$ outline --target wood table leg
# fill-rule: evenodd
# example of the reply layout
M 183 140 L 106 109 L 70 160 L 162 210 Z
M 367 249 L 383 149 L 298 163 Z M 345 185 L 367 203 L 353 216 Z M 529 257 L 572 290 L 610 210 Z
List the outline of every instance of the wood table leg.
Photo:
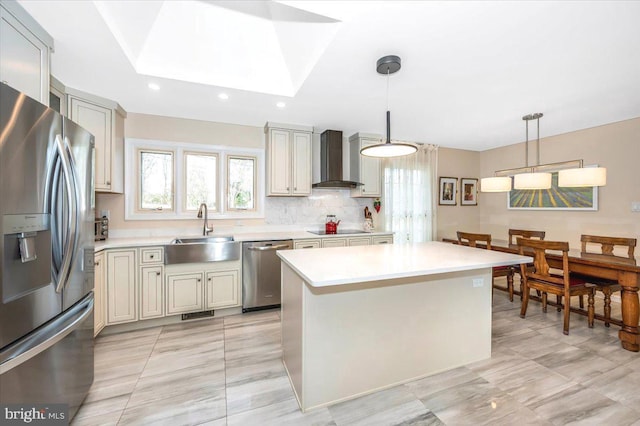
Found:
M 622 303 L 621 309 L 622 313 L 623 324 L 622 328 L 619 332 L 619 336 L 623 348 L 630 351 L 636 352 L 640 351 L 640 338 L 638 326 L 640 315 L 638 292 L 640 276 L 634 272 L 619 272 L 619 282 L 622 287 L 621 295 Z

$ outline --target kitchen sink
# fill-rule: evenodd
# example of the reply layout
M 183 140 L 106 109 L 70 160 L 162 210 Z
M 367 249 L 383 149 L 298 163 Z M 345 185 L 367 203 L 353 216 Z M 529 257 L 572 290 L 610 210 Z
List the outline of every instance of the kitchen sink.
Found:
M 175 238 L 170 244 L 164 246 L 165 257 L 164 262 L 167 265 L 174 264 L 191 263 L 210 262 L 231 261 L 240 259 L 241 247 L 240 243 L 235 241 L 232 236 L 218 236 L 206 237 Z
M 234 241 L 234 236 L 203 236 L 201 237 L 195 237 L 177 238 L 172 241 L 171 244 L 184 244 L 203 243 L 226 242 Z

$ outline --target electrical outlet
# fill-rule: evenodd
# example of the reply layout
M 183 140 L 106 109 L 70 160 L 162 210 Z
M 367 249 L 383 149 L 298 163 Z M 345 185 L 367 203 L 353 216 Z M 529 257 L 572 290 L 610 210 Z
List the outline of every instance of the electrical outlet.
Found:
M 634 212 L 640 212 L 640 201 L 635 201 L 631 203 L 631 211 Z
M 476 278 L 472 280 L 472 283 L 474 288 L 479 287 L 483 287 L 484 285 L 484 279 L 482 278 Z

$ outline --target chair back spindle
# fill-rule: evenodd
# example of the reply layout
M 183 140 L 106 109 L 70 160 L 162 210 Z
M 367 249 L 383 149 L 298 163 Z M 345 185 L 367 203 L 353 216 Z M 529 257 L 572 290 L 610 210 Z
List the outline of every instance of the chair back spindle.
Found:
M 583 257 L 602 258 L 622 263 L 635 265 L 636 261 L 634 253 L 637 242 L 636 238 L 613 237 L 589 235 L 582 234 L 581 237 L 581 254 Z M 616 246 L 622 247 L 627 249 L 627 257 L 615 255 L 614 250 Z M 592 252 L 587 249 L 591 246 L 589 245 L 600 245 L 600 252 Z
M 458 244 L 462 245 L 466 245 L 472 247 L 478 247 L 477 243 L 482 243 L 486 245 L 486 249 L 491 250 L 491 234 L 468 233 L 468 232 L 457 231 Z

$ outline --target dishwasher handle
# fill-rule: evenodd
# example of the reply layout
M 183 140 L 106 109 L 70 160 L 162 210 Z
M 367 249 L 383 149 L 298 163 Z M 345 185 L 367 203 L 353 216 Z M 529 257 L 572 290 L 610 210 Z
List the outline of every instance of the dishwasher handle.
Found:
M 281 244 L 279 245 L 267 246 L 257 247 L 259 246 L 253 247 L 248 247 L 248 250 L 255 251 L 269 251 L 289 248 L 289 244 Z

